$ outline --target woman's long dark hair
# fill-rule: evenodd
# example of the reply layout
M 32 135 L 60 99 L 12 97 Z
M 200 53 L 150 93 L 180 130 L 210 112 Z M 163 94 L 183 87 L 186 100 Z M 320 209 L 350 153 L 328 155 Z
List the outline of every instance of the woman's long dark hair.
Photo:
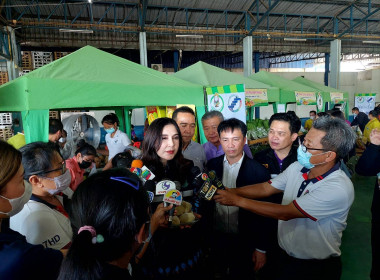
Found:
M 142 146 L 143 151 L 142 158 L 143 163 L 150 168 L 153 168 L 152 172 L 156 175 L 158 175 L 158 179 L 163 179 L 165 172 L 165 168 L 162 163 L 159 156 L 157 154 L 162 142 L 162 132 L 165 126 L 170 125 L 174 126 L 179 136 L 179 147 L 177 153 L 172 160 L 168 161 L 168 166 L 172 169 L 177 169 L 179 173 L 177 174 L 179 175 L 184 166 L 188 164 L 188 161 L 183 158 L 182 151 L 182 139 L 180 130 L 177 124 L 173 119 L 167 118 L 158 118 L 151 123 L 146 132 Z M 174 180 L 179 178 L 168 178 Z M 181 178 L 181 182 L 184 178 Z
M 73 232 L 73 237 L 72 244 L 65 259 L 62 264 L 60 274 L 58 280 L 91 280 L 100 278 L 105 264 L 118 259 L 131 250 L 135 241 L 135 237 L 145 222 L 149 220 L 148 209 L 149 204 L 147 193 L 144 187 L 141 187 L 137 190 L 128 184 L 132 179 L 132 184 L 141 184 L 137 176 L 126 169 L 111 169 L 94 175 L 82 182 L 74 193 L 69 214 Z M 103 242 L 93 244 L 91 234 L 88 230 L 82 231 L 78 234 L 78 229 L 83 226 L 91 226 L 95 229 L 97 234 L 101 234 L 105 238 Z

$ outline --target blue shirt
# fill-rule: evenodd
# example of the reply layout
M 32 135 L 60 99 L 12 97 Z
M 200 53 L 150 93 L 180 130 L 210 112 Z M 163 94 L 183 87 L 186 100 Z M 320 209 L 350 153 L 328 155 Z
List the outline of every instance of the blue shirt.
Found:
M 57 279 L 61 263 L 63 259 L 63 255 L 60 251 L 51 249 L 46 249 L 41 245 L 34 245 L 27 243 L 25 237 L 17 232 L 9 229 L 7 220 L 3 218 L 2 222 L 0 236 L 0 280 L 33 279 L 45 280 L 50 279 Z

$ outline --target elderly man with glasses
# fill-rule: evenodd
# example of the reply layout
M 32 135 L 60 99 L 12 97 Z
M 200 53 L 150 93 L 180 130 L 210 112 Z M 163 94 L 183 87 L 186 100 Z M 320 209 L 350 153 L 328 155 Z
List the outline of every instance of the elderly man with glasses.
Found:
M 342 233 L 346 226 L 347 215 L 354 199 L 354 191 L 352 182 L 339 167 L 341 158 L 347 155 L 354 145 L 356 136 L 352 130 L 343 120 L 325 117 L 321 117 L 314 122 L 312 127 L 297 151 L 298 161 L 289 166 L 286 170 L 270 181 L 240 188 L 221 191 L 215 196 L 215 200 L 224 205 L 237 206 L 257 214 L 278 219 L 278 236 L 279 244 L 282 249 L 282 267 L 278 269 L 279 273 L 278 279 L 340 279 L 342 267 L 340 257 L 341 253 L 340 249 Z M 253 200 L 273 195 L 284 191 L 282 205 Z

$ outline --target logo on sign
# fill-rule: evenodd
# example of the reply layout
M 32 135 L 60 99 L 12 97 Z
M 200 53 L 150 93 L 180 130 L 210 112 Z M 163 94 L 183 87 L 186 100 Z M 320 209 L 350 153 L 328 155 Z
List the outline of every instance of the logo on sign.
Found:
M 241 109 L 242 105 L 242 99 L 237 95 L 234 94 L 230 96 L 228 100 L 228 106 L 227 106 L 230 111 L 236 113 L 234 112 L 238 112 Z

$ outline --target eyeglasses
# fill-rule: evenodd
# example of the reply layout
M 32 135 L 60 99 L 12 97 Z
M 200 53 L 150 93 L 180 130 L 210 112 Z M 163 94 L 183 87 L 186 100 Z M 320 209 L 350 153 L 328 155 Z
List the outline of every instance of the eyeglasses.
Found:
M 300 140 L 299 139 L 299 144 L 303 152 L 305 153 L 309 150 L 325 151 L 330 151 L 326 149 L 312 148 L 306 147 L 302 141 L 302 144 Z
M 64 174 L 66 170 L 66 165 L 64 160 L 61 164 L 62 164 L 62 167 L 59 168 L 46 171 L 38 171 L 30 175 L 35 175 L 46 174 L 57 171 L 61 170 L 61 174 Z
M 136 190 L 139 190 L 139 185 L 140 185 L 138 181 L 128 177 L 110 177 L 111 180 L 122 182 L 130 186 Z

